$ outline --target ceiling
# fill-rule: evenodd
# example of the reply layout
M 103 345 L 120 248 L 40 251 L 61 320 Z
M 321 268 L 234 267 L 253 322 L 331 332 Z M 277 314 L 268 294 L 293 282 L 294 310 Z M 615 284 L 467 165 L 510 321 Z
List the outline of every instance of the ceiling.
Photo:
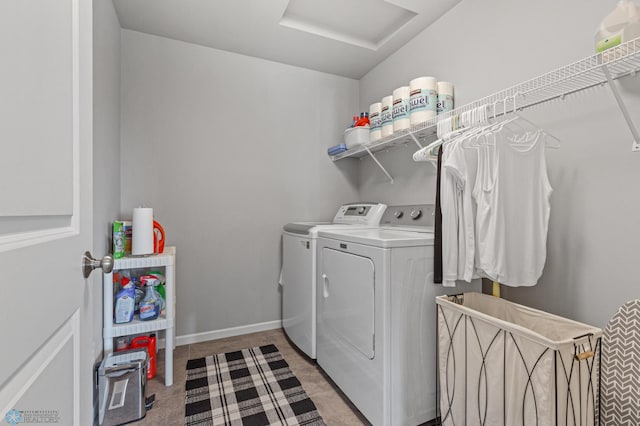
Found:
M 122 28 L 133 30 L 292 65 L 357 79 L 361 77 L 453 7 L 461 0 L 113 0 Z

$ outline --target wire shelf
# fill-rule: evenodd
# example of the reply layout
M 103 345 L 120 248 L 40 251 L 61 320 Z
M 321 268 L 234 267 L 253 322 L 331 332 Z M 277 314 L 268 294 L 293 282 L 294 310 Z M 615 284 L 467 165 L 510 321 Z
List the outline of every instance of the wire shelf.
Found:
M 640 69 L 640 37 L 633 40 L 531 79 L 449 111 L 431 119 L 369 145 L 331 157 L 333 161 L 351 157 L 361 157 L 369 154 L 368 150 L 373 153 L 396 146 L 414 142 L 423 141 L 436 134 L 436 124 L 442 119 L 456 115 L 487 105 L 492 105 L 492 115 L 500 116 L 515 108 L 522 109 L 560 98 L 608 82 L 607 72 L 613 80 L 630 75 L 635 75 Z

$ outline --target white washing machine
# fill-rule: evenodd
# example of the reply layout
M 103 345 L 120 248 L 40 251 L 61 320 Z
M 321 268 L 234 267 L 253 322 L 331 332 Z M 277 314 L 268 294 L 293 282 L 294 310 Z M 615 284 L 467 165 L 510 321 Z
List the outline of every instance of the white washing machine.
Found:
M 380 227 L 372 229 L 320 230 L 317 244 L 318 264 L 317 362 L 372 424 L 389 426 L 417 425 L 436 418 L 436 295 L 480 290 L 480 282 L 459 285 L 454 289 L 433 283 L 433 205 L 388 207 L 383 216 Z
M 312 359 L 316 358 L 316 244 L 319 230 L 334 230 L 347 228 L 351 229 L 371 227 L 377 227 L 387 206 L 379 203 L 355 203 L 341 206 L 338 210 L 332 222 L 305 222 L 289 223 L 283 227 L 283 257 L 282 274 L 280 282 L 282 286 L 282 319 L 283 327 L 287 335 L 294 344 Z

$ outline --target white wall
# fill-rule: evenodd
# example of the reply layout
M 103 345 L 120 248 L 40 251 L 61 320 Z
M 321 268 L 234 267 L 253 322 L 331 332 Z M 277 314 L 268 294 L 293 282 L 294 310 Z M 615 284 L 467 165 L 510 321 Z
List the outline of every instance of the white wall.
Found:
M 619 305 L 638 296 L 636 257 L 640 250 L 640 229 L 637 225 L 640 197 L 631 184 L 640 181 L 640 153 L 630 152 L 632 138 L 606 86 L 537 108 L 524 114 L 562 140 L 562 149 L 547 152 L 548 172 L 553 187 L 551 220 L 548 241 L 548 259 L 544 274 L 537 286 L 527 289 L 504 289 L 506 298 L 603 327 Z M 465 103 L 593 54 L 593 36 L 597 25 L 614 6 L 616 1 L 587 1 L 463 0 L 447 14 L 360 80 L 360 105 L 361 109 L 417 76 L 430 75 L 455 83 L 457 105 Z M 410 146 L 381 155 L 380 159 L 397 181 L 393 186 L 384 182 L 384 176 L 370 160 L 364 160 L 361 169 L 360 198 L 384 200 L 389 203 L 416 202 L 433 202 L 435 174 L 430 165 L 412 163 L 410 156 L 416 149 Z M 623 96 L 630 106 L 636 125 L 640 125 L 640 78 L 623 82 Z
M 94 74 L 93 113 L 93 194 L 94 229 L 92 254 L 98 258 L 111 251 L 110 242 L 110 223 L 119 216 L 120 208 L 120 25 L 111 0 L 93 0 L 94 24 L 94 59 L 93 70 Z M 94 347 L 102 348 L 102 303 L 101 278 L 93 277 L 97 284 L 93 292 L 94 332 Z M 97 271 L 94 276 L 99 275 Z
M 346 122 L 358 105 L 358 81 L 127 30 L 122 30 L 122 181 L 122 217 L 130 216 L 135 205 L 153 206 L 156 219 L 165 227 L 168 244 L 177 246 L 177 334 L 181 336 L 281 319 L 281 297 L 278 286 L 281 252 L 280 234 L 282 225 L 291 221 L 330 219 L 340 203 L 357 200 L 357 168 L 328 160 L 326 148 L 339 142 Z

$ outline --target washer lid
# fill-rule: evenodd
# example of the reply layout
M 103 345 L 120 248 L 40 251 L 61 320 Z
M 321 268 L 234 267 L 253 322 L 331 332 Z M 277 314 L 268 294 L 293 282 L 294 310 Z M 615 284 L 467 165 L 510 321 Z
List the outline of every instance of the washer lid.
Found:
M 284 225 L 283 230 L 290 233 L 306 235 L 310 234 L 311 230 L 315 227 L 319 225 L 331 224 L 331 222 L 297 222 L 293 223 L 289 223 Z
M 331 231 L 345 229 L 353 229 L 376 228 L 377 226 L 370 225 L 350 224 L 340 224 L 324 222 L 313 223 L 309 222 L 300 222 L 298 223 L 290 223 L 284 226 L 283 229 L 284 233 L 289 235 L 293 234 L 308 237 L 313 239 L 317 238 L 319 232 L 324 231 Z
M 383 228 L 358 229 L 326 230 L 321 230 L 318 235 L 325 238 L 384 248 L 426 246 L 432 246 L 434 241 L 434 236 L 430 227 L 420 231 L 414 230 L 401 230 L 381 227 Z

